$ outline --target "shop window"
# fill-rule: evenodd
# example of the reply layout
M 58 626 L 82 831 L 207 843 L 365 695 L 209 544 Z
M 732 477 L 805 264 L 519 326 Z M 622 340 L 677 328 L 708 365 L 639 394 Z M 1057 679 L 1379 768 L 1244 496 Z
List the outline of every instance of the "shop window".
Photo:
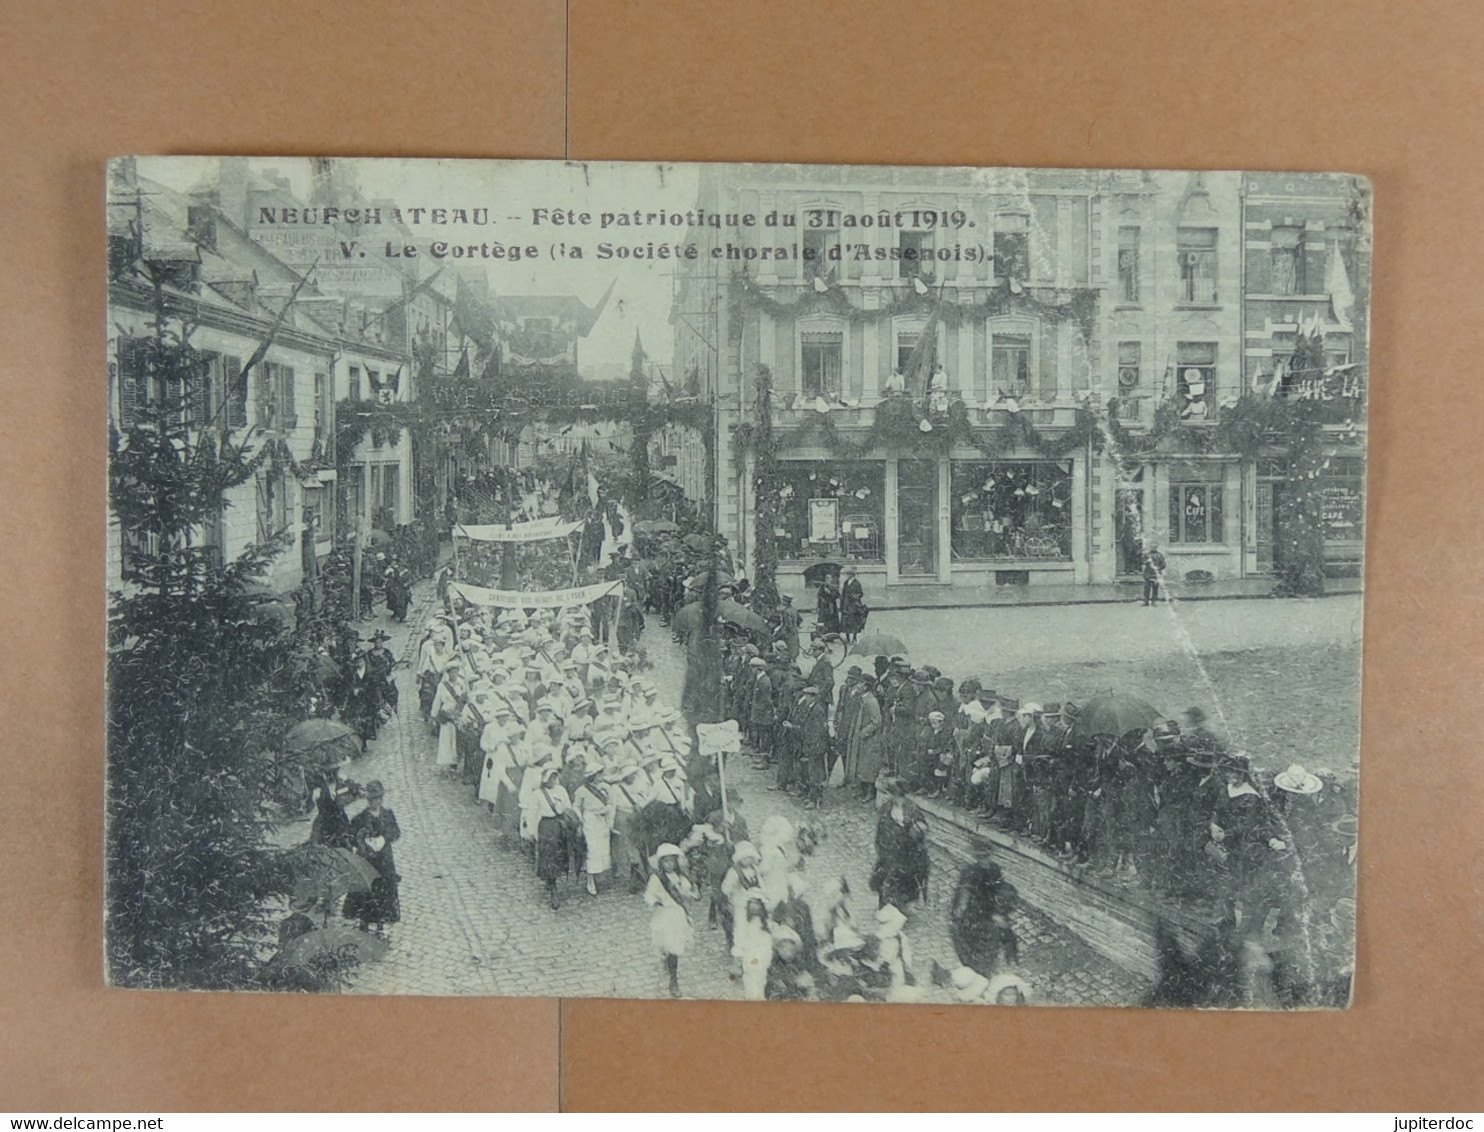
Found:
M 1225 542 L 1224 530 L 1223 485 L 1212 483 L 1171 482 L 1169 493 L 1170 543 L 1188 545 Z
M 1071 514 L 1072 483 L 1069 464 L 1053 461 L 1014 461 L 984 462 L 954 461 L 952 467 L 951 523 L 952 553 L 955 560 L 1037 559 L 1070 560 L 1072 547 Z
M 1029 216 L 1018 213 L 1002 213 L 996 216 L 993 251 L 994 257 L 994 274 L 999 277 L 1022 283 L 1029 279 L 1030 271 L 1029 243 L 1030 233 Z
M 1303 248 L 1303 229 L 1299 226 L 1275 226 L 1272 231 L 1270 256 L 1273 293 L 1279 295 L 1309 294 L 1305 275 L 1305 260 Z
M 843 333 L 807 331 L 800 335 L 800 367 L 802 392 L 807 397 L 838 397 L 841 391 L 843 363 Z
M 906 278 L 932 275 L 930 263 L 934 248 L 932 232 L 904 230 L 899 233 L 898 241 L 899 259 L 899 277 Z
M 991 378 L 994 392 L 999 396 L 1021 397 L 1029 392 L 1031 376 L 1031 336 L 1027 334 L 996 334 L 992 337 L 991 366 Z
M 879 563 L 884 561 L 885 462 L 784 461 L 780 466 L 781 486 L 775 539 L 781 561 L 808 561 L 822 558 L 840 561 Z
M 1182 419 L 1197 422 L 1209 419 L 1215 402 L 1215 389 L 1217 344 L 1204 342 L 1178 342 L 1177 347 L 1177 393 L 1180 400 L 1179 410 Z
M 1132 305 L 1140 303 L 1139 268 L 1140 242 L 1140 228 L 1136 226 L 1120 226 L 1118 238 L 1118 302 Z
M 1218 302 L 1217 281 L 1217 242 L 1218 230 L 1213 228 L 1192 228 L 1180 227 L 1177 233 L 1177 256 L 1180 282 L 1179 301 L 1191 304 L 1209 305 Z

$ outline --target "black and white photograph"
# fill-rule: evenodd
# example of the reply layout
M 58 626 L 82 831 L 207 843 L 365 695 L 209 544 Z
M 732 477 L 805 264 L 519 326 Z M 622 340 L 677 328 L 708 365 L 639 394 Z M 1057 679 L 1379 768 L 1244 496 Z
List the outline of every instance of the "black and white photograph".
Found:
M 1354 991 L 1371 230 L 1371 185 L 1344 173 L 138 155 L 110 163 L 107 202 L 108 505 L 104 971 L 114 988 L 371 995 L 659 998 L 992 1006 L 1344 1010 Z

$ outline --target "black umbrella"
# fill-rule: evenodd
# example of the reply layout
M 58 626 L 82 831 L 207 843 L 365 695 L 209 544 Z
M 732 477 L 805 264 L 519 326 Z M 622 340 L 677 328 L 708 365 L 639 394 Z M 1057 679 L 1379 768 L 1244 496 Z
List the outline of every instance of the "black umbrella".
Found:
M 821 584 L 828 575 L 838 575 L 842 568 L 838 563 L 823 561 L 807 566 L 803 573 L 803 578 L 806 584 L 815 585 Z
M 901 640 L 888 634 L 877 633 L 863 636 L 857 639 L 849 649 L 847 655 L 860 655 L 864 656 L 885 655 L 905 655 L 909 651 Z
M 328 766 L 338 764 L 343 758 L 360 756 L 363 748 L 361 739 L 353 729 L 341 722 L 323 718 L 312 718 L 295 725 L 287 734 L 284 745 L 286 751 L 293 754 L 313 755 L 314 760 Z
M 302 967 L 324 961 L 338 962 L 344 964 L 374 961 L 384 956 L 389 948 L 388 942 L 358 928 L 346 925 L 336 925 L 307 932 L 292 939 L 282 949 L 278 958 L 285 967 Z
M 718 615 L 720 619 L 749 631 L 758 632 L 767 632 L 769 628 L 768 622 L 758 614 L 734 601 L 727 600 L 718 603 Z
M 1135 697 L 1122 694 L 1110 694 L 1093 699 L 1082 708 L 1074 728 L 1079 737 L 1104 736 L 1119 738 L 1130 731 L 1151 729 L 1155 722 L 1164 717 L 1163 713 L 1146 702 Z

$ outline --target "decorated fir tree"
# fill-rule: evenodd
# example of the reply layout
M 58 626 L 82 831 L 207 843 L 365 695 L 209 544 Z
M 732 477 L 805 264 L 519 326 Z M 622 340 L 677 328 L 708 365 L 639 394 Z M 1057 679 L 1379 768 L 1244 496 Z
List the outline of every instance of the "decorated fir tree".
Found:
M 152 335 L 130 339 L 131 415 L 111 436 L 110 509 L 127 540 L 126 589 L 110 594 L 107 715 L 106 958 L 110 980 L 119 985 L 166 988 L 233 988 L 260 985 L 270 927 L 267 900 L 275 886 L 274 856 L 266 841 L 276 774 L 275 742 L 291 720 L 283 712 L 294 703 L 295 643 L 289 630 L 265 612 L 255 584 L 281 549 L 281 538 L 268 539 L 226 563 L 198 537 L 221 513 L 231 490 L 247 483 L 279 453 L 249 435 L 237 435 L 207 401 L 202 356 L 190 343 L 190 328 L 166 317 L 162 283 L 154 279 L 156 315 Z M 261 349 L 240 376 L 245 384 Z

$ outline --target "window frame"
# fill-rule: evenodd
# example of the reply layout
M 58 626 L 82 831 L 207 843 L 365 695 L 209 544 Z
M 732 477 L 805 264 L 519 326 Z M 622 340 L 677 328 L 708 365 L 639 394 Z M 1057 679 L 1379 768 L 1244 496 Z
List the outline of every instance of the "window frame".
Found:
M 1140 256 L 1142 231 L 1140 225 L 1119 225 L 1115 267 L 1115 276 L 1118 281 L 1118 304 L 1126 306 L 1138 306 L 1141 302 Z M 1131 233 L 1131 241 L 1125 238 Z M 1125 263 L 1125 256 L 1130 261 Z
M 1221 300 L 1219 270 L 1220 229 L 1216 227 L 1181 225 L 1176 231 L 1176 254 L 1179 289 L 1177 302 L 1181 305 L 1206 307 L 1219 305 Z M 1195 285 L 1199 277 L 1196 270 L 1204 258 L 1209 265 L 1210 296 L 1198 296 Z M 1209 237 L 1209 245 L 1203 241 Z

